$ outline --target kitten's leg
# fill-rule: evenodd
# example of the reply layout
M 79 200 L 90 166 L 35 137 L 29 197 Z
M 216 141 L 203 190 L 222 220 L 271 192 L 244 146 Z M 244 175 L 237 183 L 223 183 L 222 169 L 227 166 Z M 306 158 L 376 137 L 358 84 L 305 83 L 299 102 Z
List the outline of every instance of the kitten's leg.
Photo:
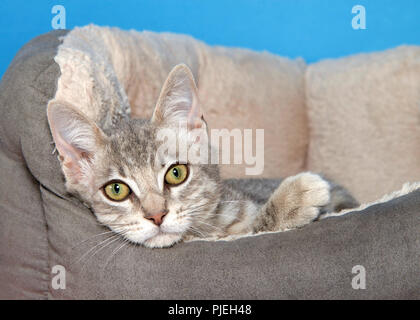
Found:
M 311 222 L 319 216 L 321 208 L 329 203 L 330 199 L 330 184 L 318 175 L 306 172 L 285 179 L 274 192 L 266 203 L 261 209 L 253 225 L 253 232 L 268 231 L 279 231 L 301 227 Z

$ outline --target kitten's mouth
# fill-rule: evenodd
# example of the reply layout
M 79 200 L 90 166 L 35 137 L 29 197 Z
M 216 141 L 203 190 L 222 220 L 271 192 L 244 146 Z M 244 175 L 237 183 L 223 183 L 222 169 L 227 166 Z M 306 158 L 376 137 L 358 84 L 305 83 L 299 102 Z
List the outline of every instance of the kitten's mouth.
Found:
M 132 230 L 126 230 L 129 232 L 123 232 L 122 236 L 131 242 L 136 244 L 140 244 L 150 248 L 158 248 L 169 247 L 182 240 L 185 233 L 188 228 L 184 225 L 164 225 L 156 226 L 155 224 L 153 228 L 149 223 L 149 228 L 129 228 Z
M 182 238 L 183 233 L 175 233 L 165 232 L 160 229 L 162 228 L 159 228 L 159 230 L 157 234 L 146 240 L 145 240 L 143 244 L 147 247 L 152 248 L 160 248 L 169 247 L 180 241 Z
M 159 227 L 158 232 L 157 234 L 150 238 L 151 239 L 158 236 L 170 235 L 175 236 L 182 236 L 183 234 L 183 232 L 175 232 L 163 231 L 162 228 Z

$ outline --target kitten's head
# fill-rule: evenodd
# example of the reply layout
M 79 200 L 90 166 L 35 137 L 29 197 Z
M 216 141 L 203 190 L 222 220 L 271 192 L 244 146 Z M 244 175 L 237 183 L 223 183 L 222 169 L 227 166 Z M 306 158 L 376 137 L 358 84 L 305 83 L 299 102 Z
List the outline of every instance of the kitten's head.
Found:
M 219 176 L 217 166 L 202 164 L 198 161 L 180 161 L 180 146 L 185 145 L 189 149 L 195 144 L 207 144 L 206 136 L 207 131 L 197 99 L 197 90 L 190 70 L 184 65 L 179 65 L 172 70 L 163 87 L 151 121 L 131 119 L 105 132 L 73 107 L 58 103 L 50 103 L 48 107 L 48 119 L 66 180 L 66 186 L 68 191 L 79 196 L 82 200 L 91 206 L 98 220 L 131 241 L 151 247 L 166 247 L 178 242 L 186 232 L 201 232 L 206 229 L 207 219 L 211 217 L 219 201 Z M 172 132 L 176 137 L 175 143 L 171 139 L 162 140 L 162 131 L 166 135 Z M 175 148 L 162 148 L 167 142 L 176 144 Z M 179 123 L 185 124 L 186 131 L 180 130 Z M 200 133 L 191 137 L 192 131 Z

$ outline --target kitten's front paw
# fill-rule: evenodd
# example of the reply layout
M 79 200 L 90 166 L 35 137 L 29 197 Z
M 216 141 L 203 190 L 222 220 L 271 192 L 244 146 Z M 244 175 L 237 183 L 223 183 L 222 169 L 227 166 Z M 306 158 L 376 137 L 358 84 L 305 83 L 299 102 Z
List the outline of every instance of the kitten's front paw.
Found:
M 330 200 L 330 184 L 320 176 L 309 172 L 305 172 L 285 179 L 278 188 L 272 198 L 274 205 L 278 207 L 283 216 L 279 218 L 280 227 L 282 223 L 287 228 L 295 228 L 303 226 L 313 221 L 319 216 L 321 207 L 322 207 L 328 204 Z

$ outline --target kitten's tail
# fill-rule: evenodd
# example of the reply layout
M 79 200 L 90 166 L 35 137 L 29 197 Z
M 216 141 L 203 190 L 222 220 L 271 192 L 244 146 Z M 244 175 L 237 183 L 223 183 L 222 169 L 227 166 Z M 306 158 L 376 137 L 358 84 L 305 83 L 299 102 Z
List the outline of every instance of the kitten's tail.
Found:
M 330 196 L 331 196 L 329 204 L 321 208 L 321 214 L 329 213 L 334 212 L 339 212 L 345 209 L 357 208 L 360 204 L 350 193 L 350 192 L 343 187 L 333 182 L 329 181 L 331 187 L 330 192 Z

